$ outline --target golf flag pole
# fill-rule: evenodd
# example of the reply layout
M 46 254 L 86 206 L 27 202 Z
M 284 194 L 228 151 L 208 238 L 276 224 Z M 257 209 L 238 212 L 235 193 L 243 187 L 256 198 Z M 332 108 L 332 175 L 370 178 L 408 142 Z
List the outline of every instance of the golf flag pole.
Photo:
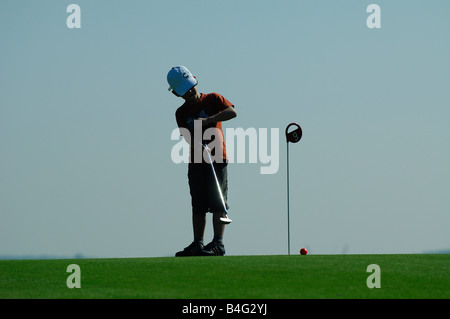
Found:
M 288 246 L 288 255 L 290 255 L 290 185 L 289 174 L 290 176 L 289 167 L 290 166 L 289 159 L 289 142 L 294 143 L 299 142 L 302 136 L 302 130 L 300 126 L 296 123 L 291 123 L 286 127 L 285 136 L 286 134 L 287 152 L 287 225 L 288 229 L 287 232 L 288 240 L 287 238 Z M 293 130 L 289 131 L 292 126 L 296 127 Z

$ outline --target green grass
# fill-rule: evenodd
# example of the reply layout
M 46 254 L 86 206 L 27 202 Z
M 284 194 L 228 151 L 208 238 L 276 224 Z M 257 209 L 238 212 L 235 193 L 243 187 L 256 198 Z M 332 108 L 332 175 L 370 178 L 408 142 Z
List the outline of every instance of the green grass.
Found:
M 0 298 L 107 298 L 204 299 L 281 299 L 316 298 L 450 298 L 450 255 L 311 255 L 297 256 L 241 256 L 174 258 L 75 259 L 45 260 L 0 260 Z M 69 289 L 65 283 L 69 275 L 66 271 L 68 264 L 78 264 L 81 270 L 81 289 Z M 381 271 L 381 288 L 369 289 L 366 284 L 367 277 L 371 274 L 366 271 L 368 264 L 379 264 Z

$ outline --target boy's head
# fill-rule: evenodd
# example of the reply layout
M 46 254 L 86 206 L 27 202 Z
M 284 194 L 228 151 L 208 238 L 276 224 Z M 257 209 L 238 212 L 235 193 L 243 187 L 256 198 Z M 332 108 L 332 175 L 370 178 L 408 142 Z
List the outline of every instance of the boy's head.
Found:
M 186 67 L 182 66 L 172 67 L 167 76 L 167 80 L 170 86 L 168 91 L 172 91 L 176 96 L 182 97 L 192 89 L 198 84 L 197 80 Z

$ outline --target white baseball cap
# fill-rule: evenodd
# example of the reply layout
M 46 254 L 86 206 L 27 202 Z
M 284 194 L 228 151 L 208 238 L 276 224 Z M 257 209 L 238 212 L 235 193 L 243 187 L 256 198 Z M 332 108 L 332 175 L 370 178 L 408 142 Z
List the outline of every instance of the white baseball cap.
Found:
M 168 91 L 175 91 L 176 94 L 180 96 L 184 96 L 189 90 L 198 84 L 197 80 L 186 67 L 182 66 L 177 66 L 172 68 L 169 72 L 167 76 L 167 80 L 170 86 Z

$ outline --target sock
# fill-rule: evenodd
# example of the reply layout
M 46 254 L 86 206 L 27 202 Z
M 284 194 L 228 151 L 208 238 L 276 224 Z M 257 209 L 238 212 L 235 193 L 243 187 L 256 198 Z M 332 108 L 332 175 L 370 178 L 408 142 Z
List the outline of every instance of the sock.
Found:
M 194 242 L 198 243 L 202 243 L 203 245 L 203 237 L 195 237 L 194 240 Z
M 223 239 L 223 236 L 219 235 L 214 235 L 213 242 L 222 243 Z

